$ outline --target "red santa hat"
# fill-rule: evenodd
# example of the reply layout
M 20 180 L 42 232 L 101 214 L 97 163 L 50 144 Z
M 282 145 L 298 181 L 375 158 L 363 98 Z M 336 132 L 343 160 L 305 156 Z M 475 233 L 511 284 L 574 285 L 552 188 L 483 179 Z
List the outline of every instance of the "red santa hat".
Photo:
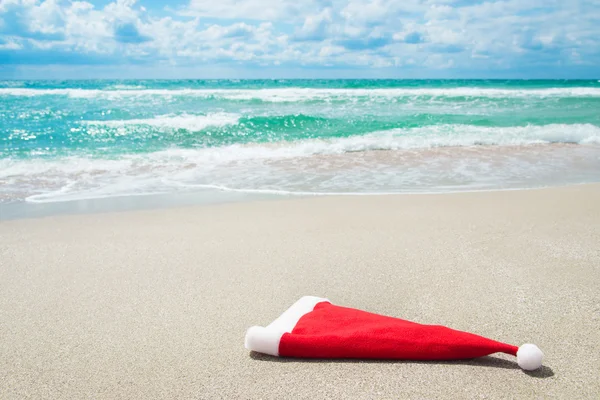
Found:
M 245 338 L 245 347 L 250 350 L 275 356 L 310 358 L 343 358 L 421 360 L 447 360 L 470 359 L 500 352 L 516 356 L 518 365 L 525 370 L 535 370 L 541 366 L 543 354 L 538 347 L 532 344 L 525 344 L 519 347 L 503 343 L 472 334 L 437 325 L 425 325 L 350 308 L 333 305 L 326 299 L 305 295 L 280 316 L 266 327 L 253 326 L 247 332 Z

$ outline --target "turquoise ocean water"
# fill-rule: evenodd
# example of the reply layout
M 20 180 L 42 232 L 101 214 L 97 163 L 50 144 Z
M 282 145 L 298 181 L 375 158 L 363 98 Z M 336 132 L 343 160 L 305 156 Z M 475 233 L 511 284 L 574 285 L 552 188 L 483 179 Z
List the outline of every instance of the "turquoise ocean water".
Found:
M 600 81 L 370 80 L 184 80 L 74 81 L 0 81 L 0 202 L 43 203 L 162 193 L 196 192 L 208 196 L 216 192 L 291 194 L 331 194 L 410 193 L 525 188 L 600 181 Z

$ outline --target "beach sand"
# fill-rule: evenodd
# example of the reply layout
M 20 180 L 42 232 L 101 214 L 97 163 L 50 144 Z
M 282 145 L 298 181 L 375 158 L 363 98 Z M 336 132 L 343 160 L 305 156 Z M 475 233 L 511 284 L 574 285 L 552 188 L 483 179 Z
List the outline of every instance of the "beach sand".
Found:
M 153 398 L 328 399 L 411 398 L 599 398 L 600 382 L 600 184 L 536 190 L 458 194 L 305 198 L 130 212 L 61 216 L 0 222 L 0 399 L 44 398 L 145 399 Z M 302 295 L 326 296 L 334 303 L 426 323 L 441 324 L 514 344 L 535 343 L 545 352 L 544 368 L 529 374 L 519 369 L 512 356 L 500 355 L 458 362 L 312 361 L 274 358 L 250 353 L 243 346 L 244 331 L 252 325 L 266 325 Z

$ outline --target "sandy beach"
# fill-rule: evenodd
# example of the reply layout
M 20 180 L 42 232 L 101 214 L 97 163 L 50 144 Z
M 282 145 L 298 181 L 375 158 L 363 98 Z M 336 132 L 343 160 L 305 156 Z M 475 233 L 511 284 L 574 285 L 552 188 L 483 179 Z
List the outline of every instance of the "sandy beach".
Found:
M 61 216 L 0 222 L 0 399 L 147 399 L 151 398 L 246 399 L 343 399 L 552 398 L 591 399 L 600 396 L 600 184 L 535 190 L 431 195 L 324 197 L 138 211 Z M 461 362 L 311 361 L 275 358 L 249 353 L 242 344 L 247 327 L 268 324 L 303 294 L 327 297 L 334 303 L 424 323 L 441 324 L 513 344 L 536 343 L 545 354 L 544 368 L 529 374 L 518 368 L 514 357 L 499 355 Z

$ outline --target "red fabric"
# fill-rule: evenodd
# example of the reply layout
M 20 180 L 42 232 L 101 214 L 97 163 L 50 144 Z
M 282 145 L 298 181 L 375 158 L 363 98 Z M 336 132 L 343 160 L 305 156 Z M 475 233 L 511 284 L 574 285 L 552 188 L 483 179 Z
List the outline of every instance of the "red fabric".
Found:
M 286 333 L 282 336 L 279 346 L 279 356 L 311 358 L 353 358 L 376 359 L 433 360 L 465 359 L 479 357 L 498 352 L 516 355 L 517 347 L 492 340 L 473 334 L 435 325 L 425 325 L 390 317 L 383 316 L 355 309 L 336 306 L 326 302 L 316 304 L 314 310 L 302 316 L 290 334 Z

